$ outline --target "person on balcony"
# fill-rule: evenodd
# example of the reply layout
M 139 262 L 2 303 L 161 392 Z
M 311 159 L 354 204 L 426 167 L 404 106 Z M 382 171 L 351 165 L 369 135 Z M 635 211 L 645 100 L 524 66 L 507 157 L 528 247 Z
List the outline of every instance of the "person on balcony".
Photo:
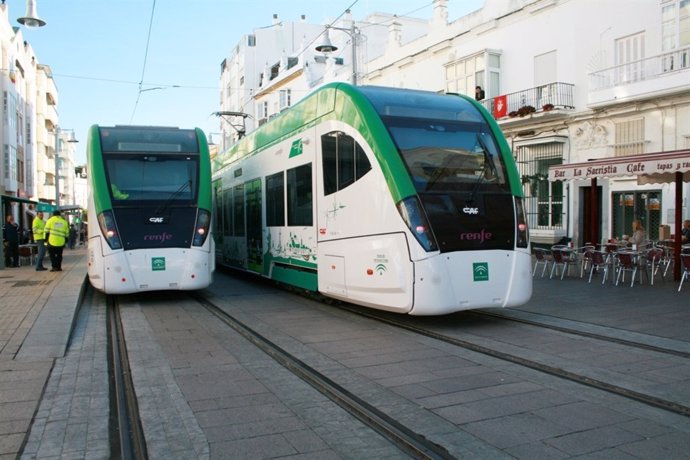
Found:
M 475 99 L 478 101 L 485 99 L 485 91 L 480 87 L 482 86 L 476 86 L 475 91 Z

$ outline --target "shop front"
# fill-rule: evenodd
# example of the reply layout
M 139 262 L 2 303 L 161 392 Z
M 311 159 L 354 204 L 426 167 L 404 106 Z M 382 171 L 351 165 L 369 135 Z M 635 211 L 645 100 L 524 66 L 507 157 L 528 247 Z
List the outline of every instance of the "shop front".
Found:
M 674 275 L 678 280 L 680 276 L 679 256 L 681 247 L 681 232 L 683 217 L 683 182 L 690 182 L 690 150 L 675 151 L 615 157 L 585 162 L 556 165 L 549 167 L 549 181 L 571 181 L 584 180 L 591 181 L 583 201 L 590 204 L 584 217 L 587 227 L 585 232 L 590 242 L 599 242 L 613 236 L 621 237 L 630 233 L 631 226 L 633 219 L 640 219 L 647 230 L 648 238 L 653 241 L 669 239 L 673 235 L 672 243 L 675 249 L 676 258 L 674 266 Z M 619 178 L 635 178 L 637 185 L 658 184 L 675 184 L 673 203 L 663 203 L 661 188 L 657 189 L 646 187 L 642 190 L 631 186 L 627 189 L 618 187 L 610 190 L 610 209 L 602 209 L 599 181 Z M 672 225 L 668 228 L 662 225 L 664 208 Z M 608 212 L 610 228 L 602 228 L 602 216 Z

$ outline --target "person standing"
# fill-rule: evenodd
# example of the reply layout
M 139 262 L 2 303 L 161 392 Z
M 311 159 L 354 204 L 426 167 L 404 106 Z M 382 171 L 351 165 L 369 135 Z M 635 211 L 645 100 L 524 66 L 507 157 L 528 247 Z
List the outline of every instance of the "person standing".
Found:
M 69 229 L 69 224 L 61 215 L 60 210 L 53 211 L 52 217 L 46 222 L 45 229 L 45 239 L 48 244 L 48 251 L 51 262 L 51 272 L 62 271 L 61 267 L 63 256 L 63 251 L 67 240 Z
M 68 248 L 70 249 L 74 249 L 75 247 L 77 232 L 76 228 L 74 224 L 70 224 L 69 230 L 68 243 Z
M 45 271 L 46 269 L 43 265 L 46 250 L 45 241 L 45 222 L 43 219 L 44 215 L 43 212 L 39 211 L 33 221 L 32 226 L 33 239 L 37 245 L 36 271 Z
M 681 234 L 682 244 L 686 244 L 690 242 L 690 220 L 686 220 L 683 222 L 683 226 L 681 230 Z
M 19 267 L 19 228 L 12 215 L 6 216 L 6 221 L 3 227 L 3 241 L 5 253 L 5 267 Z

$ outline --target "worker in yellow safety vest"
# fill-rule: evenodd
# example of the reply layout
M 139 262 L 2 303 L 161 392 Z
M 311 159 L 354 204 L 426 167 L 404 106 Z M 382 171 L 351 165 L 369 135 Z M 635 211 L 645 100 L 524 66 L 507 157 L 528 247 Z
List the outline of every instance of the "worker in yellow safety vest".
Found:
M 45 241 L 45 222 L 43 219 L 43 212 L 38 211 L 35 218 L 33 219 L 32 228 L 33 237 L 34 241 L 37 245 L 36 271 L 45 271 L 46 269 L 43 265 L 46 250 Z
M 60 210 L 55 210 L 51 218 L 48 219 L 45 226 L 45 239 L 47 243 L 49 256 L 51 261 L 51 272 L 62 271 L 61 267 L 63 256 L 63 250 L 66 243 L 69 232 L 69 224 L 61 215 Z

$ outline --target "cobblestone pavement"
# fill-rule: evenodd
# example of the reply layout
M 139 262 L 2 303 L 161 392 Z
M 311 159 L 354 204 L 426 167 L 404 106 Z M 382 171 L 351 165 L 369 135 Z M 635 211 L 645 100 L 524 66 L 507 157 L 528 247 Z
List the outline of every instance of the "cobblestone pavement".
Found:
M 106 363 L 104 309 L 96 308 L 80 312 L 76 309 L 86 282 L 86 249 L 79 248 L 72 251 L 66 250 L 62 273 L 37 272 L 30 266 L 0 270 L 0 460 L 15 458 L 21 453 L 24 458 L 108 458 L 108 383 Z M 640 338 L 686 350 L 690 349 L 690 281 L 679 294 L 676 281 L 656 279 L 654 287 L 646 283 L 636 286 L 603 284 L 594 280 L 590 283 L 573 273 L 563 280 L 535 277 L 534 296 L 527 305 L 505 312 L 528 320 L 532 315 L 548 315 L 554 322 L 571 323 L 595 331 L 603 330 L 634 340 Z M 196 420 L 193 413 L 199 411 L 201 402 L 188 402 L 174 381 L 184 372 L 167 362 L 168 358 L 160 347 L 143 339 L 152 335 L 147 326 L 153 311 L 143 314 L 134 310 L 124 316 L 132 337 L 143 338 L 131 344 L 141 348 L 136 354 L 144 357 L 136 366 L 147 371 L 137 376 L 150 391 L 140 396 L 158 416 L 142 421 L 162 437 L 160 445 L 152 445 L 153 452 L 166 456 L 165 443 L 174 438 L 176 458 L 204 458 L 210 455 L 208 440 L 199 427 L 209 420 Z

